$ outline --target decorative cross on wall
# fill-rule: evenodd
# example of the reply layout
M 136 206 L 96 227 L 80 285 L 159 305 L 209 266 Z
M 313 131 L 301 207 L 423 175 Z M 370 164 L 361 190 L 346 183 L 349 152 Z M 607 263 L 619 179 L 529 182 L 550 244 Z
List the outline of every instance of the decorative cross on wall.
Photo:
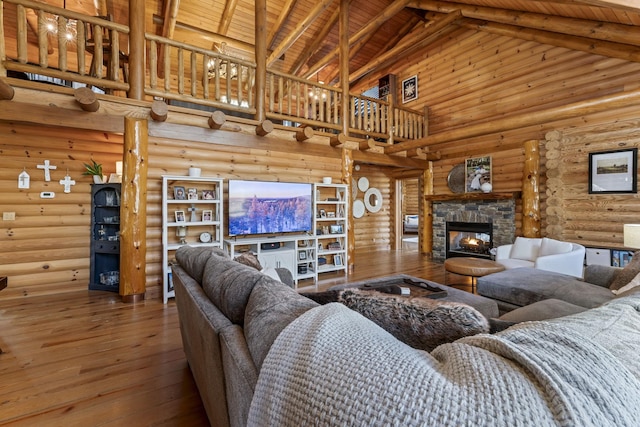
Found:
M 193 203 L 190 208 L 186 209 L 191 212 L 191 215 L 190 222 L 197 222 L 197 220 L 196 213 L 197 209 Z
M 67 174 L 64 179 L 59 181 L 60 184 L 64 186 L 64 193 L 70 193 L 71 191 L 71 185 L 75 185 L 76 184 L 75 180 L 72 180 L 70 176 Z
M 30 177 L 28 173 L 27 174 L 26 169 L 25 169 L 20 173 L 18 177 L 18 188 L 21 189 L 29 189 L 30 187 Z
M 50 170 L 54 170 L 57 169 L 57 166 L 51 165 L 49 160 L 44 160 L 44 164 L 40 165 L 36 165 L 38 169 L 44 169 L 45 177 L 45 181 L 50 181 L 51 179 L 50 174 Z

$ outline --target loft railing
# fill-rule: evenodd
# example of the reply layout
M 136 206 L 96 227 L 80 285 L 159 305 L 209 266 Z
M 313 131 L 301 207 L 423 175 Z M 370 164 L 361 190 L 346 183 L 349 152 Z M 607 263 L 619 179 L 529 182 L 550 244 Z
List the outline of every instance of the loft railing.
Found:
M 30 0 L 0 0 L 0 75 L 4 75 L 6 70 L 36 74 L 104 89 L 108 94 L 118 90 L 120 95 L 131 89 L 127 79 L 128 57 L 121 41 L 128 39 L 129 28 L 106 19 L 89 16 Z M 203 106 L 207 108 L 236 111 L 252 115 L 256 114 L 255 84 L 256 76 L 256 63 L 211 50 L 204 49 L 151 34 L 145 34 L 146 70 L 144 93 L 150 97 Z M 306 80 L 273 70 L 267 70 L 265 98 L 266 116 L 273 120 L 295 126 L 302 124 L 334 133 L 342 131 L 342 117 L 348 120 L 349 134 L 391 142 L 424 137 L 425 117 L 421 112 L 393 105 L 386 101 L 349 93 L 349 110 L 344 114 L 341 110 L 343 92 L 338 88 Z

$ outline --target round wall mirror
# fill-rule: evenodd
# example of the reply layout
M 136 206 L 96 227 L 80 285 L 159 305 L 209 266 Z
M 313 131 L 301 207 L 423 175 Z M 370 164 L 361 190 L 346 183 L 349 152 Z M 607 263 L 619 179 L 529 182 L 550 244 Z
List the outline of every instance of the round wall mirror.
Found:
M 376 188 L 369 188 L 366 192 L 364 198 L 364 202 L 366 209 L 370 212 L 374 213 L 379 211 L 382 207 L 382 195 L 380 191 Z
M 353 214 L 354 218 L 360 218 L 364 216 L 365 210 L 365 206 L 362 200 L 358 199 L 353 202 Z

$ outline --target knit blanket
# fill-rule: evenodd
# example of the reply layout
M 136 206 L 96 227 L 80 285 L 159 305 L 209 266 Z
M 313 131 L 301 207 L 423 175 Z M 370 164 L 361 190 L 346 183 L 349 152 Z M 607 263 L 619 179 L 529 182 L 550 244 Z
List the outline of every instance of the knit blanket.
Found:
M 340 304 L 332 303 L 309 310 L 289 325 L 276 340 L 263 364 L 249 414 L 249 426 L 510 426 L 637 426 L 640 419 L 640 336 L 638 304 L 610 304 L 556 321 L 522 323 L 495 335 L 482 334 L 441 345 L 430 353 L 407 346 L 370 321 Z M 616 348 L 606 348 L 608 342 Z

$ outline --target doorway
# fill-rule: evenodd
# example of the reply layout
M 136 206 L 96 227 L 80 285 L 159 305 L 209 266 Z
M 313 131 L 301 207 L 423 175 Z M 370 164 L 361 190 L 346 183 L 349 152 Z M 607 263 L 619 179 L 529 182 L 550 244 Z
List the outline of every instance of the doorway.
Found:
M 396 228 L 400 238 L 397 246 L 404 251 L 419 251 L 419 206 L 420 182 L 418 177 L 414 178 L 409 178 L 397 179 L 398 193 L 400 196 L 400 200 L 397 218 L 398 223 Z

